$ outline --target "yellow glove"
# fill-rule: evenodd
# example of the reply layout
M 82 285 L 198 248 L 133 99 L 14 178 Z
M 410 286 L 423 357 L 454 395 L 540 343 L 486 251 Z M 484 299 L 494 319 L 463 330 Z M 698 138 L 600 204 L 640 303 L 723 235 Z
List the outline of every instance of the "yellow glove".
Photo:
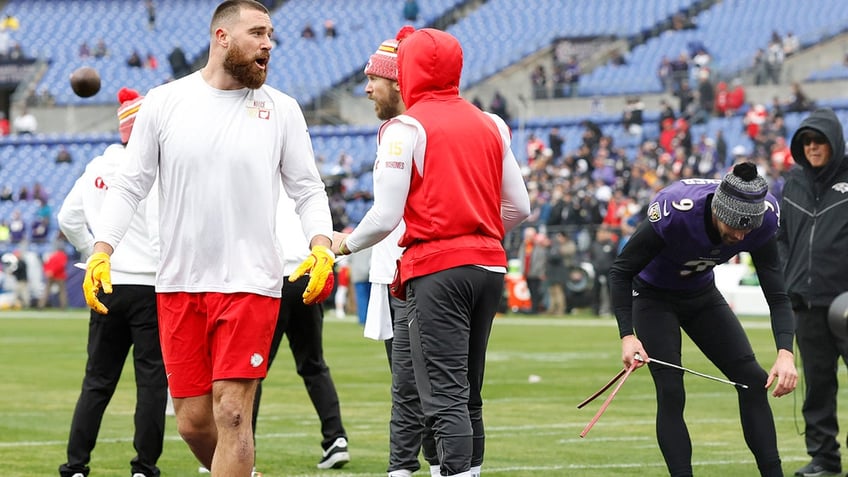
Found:
M 101 314 L 108 314 L 108 309 L 98 300 L 97 296 L 102 287 L 103 292 L 110 295 L 112 292 L 110 256 L 102 251 L 94 254 L 88 259 L 85 277 L 83 283 L 83 291 L 86 302 L 90 308 Z
M 326 246 L 316 246 L 311 249 L 311 254 L 298 267 L 289 277 L 289 282 L 294 282 L 307 273 L 311 276 L 303 295 L 303 302 L 308 305 L 324 301 L 331 294 L 334 284 L 334 280 L 333 269 L 335 256 Z

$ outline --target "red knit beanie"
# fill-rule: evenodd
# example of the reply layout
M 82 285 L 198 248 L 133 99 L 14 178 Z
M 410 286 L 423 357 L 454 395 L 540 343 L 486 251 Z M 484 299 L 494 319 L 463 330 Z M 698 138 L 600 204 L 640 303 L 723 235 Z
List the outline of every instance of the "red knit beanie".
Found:
M 117 95 L 120 105 L 117 112 L 119 123 L 119 129 L 122 143 L 126 144 L 128 142 L 134 123 L 136 115 L 144 98 L 135 90 L 124 87 L 119 90 Z
M 414 32 L 414 27 L 408 25 L 402 27 L 394 39 L 389 39 L 383 42 L 374 54 L 370 56 L 369 61 L 365 68 L 364 73 L 370 75 L 381 77 L 396 81 L 398 76 L 397 55 L 397 51 L 399 42 Z

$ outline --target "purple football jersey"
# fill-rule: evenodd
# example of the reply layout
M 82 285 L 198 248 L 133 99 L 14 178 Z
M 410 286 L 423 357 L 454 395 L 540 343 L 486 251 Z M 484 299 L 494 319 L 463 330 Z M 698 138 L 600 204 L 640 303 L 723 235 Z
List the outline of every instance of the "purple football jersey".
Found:
M 721 181 L 713 179 L 685 179 L 674 183 L 659 192 L 649 207 L 647 217 L 656 232 L 664 241 L 667 246 L 638 274 L 641 279 L 658 288 L 678 290 L 693 290 L 703 288 L 714 280 L 713 267 L 727 261 L 740 252 L 755 250 L 772 238 L 778 230 L 779 210 L 776 198 L 769 193 L 766 198 L 766 212 L 762 225 L 748 233 L 743 240 L 733 246 L 713 242 L 708 235 L 705 223 L 705 216 L 709 216 L 708 204 Z

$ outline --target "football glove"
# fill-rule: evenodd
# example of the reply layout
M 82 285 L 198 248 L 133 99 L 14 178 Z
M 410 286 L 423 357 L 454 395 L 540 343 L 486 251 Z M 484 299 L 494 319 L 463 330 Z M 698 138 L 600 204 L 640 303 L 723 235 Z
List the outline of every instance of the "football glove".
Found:
M 294 282 L 305 274 L 309 274 L 310 278 L 306 288 L 303 294 L 303 302 L 308 305 L 321 302 L 328 298 L 333 289 L 334 283 L 333 269 L 335 256 L 326 246 L 316 246 L 311 249 L 310 254 L 289 277 L 289 282 Z
M 101 290 L 107 294 L 112 294 L 111 271 L 110 255 L 102 252 L 91 254 L 87 262 L 85 277 L 83 283 L 83 291 L 86 302 L 91 309 L 101 314 L 108 314 L 108 308 L 99 301 L 97 295 Z

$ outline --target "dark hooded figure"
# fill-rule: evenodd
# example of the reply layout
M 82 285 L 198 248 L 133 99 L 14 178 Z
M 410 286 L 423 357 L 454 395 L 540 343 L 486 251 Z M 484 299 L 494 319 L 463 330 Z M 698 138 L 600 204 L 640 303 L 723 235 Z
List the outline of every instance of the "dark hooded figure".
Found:
M 783 192 L 779 238 L 787 288 L 795 314 L 797 340 L 806 382 L 806 392 L 802 409 L 805 422 L 805 444 L 812 461 L 797 471 L 794 475 L 842 475 L 842 466 L 837 435 L 839 431 L 837 416 L 837 376 L 839 358 L 848 359 L 845 340 L 848 331 L 844 319 L 839 323 L 829 323 L 828 310 L 835 297 L 848 290 L 848 276 L 844 269 L 844 258 L 848 252 L 848 164 L 845 160 L 845 142 L 842 125 L 831 109 L 818 109 L 805 118 L 791 139 L 791 154 L 797 165 L 788 172 Z

